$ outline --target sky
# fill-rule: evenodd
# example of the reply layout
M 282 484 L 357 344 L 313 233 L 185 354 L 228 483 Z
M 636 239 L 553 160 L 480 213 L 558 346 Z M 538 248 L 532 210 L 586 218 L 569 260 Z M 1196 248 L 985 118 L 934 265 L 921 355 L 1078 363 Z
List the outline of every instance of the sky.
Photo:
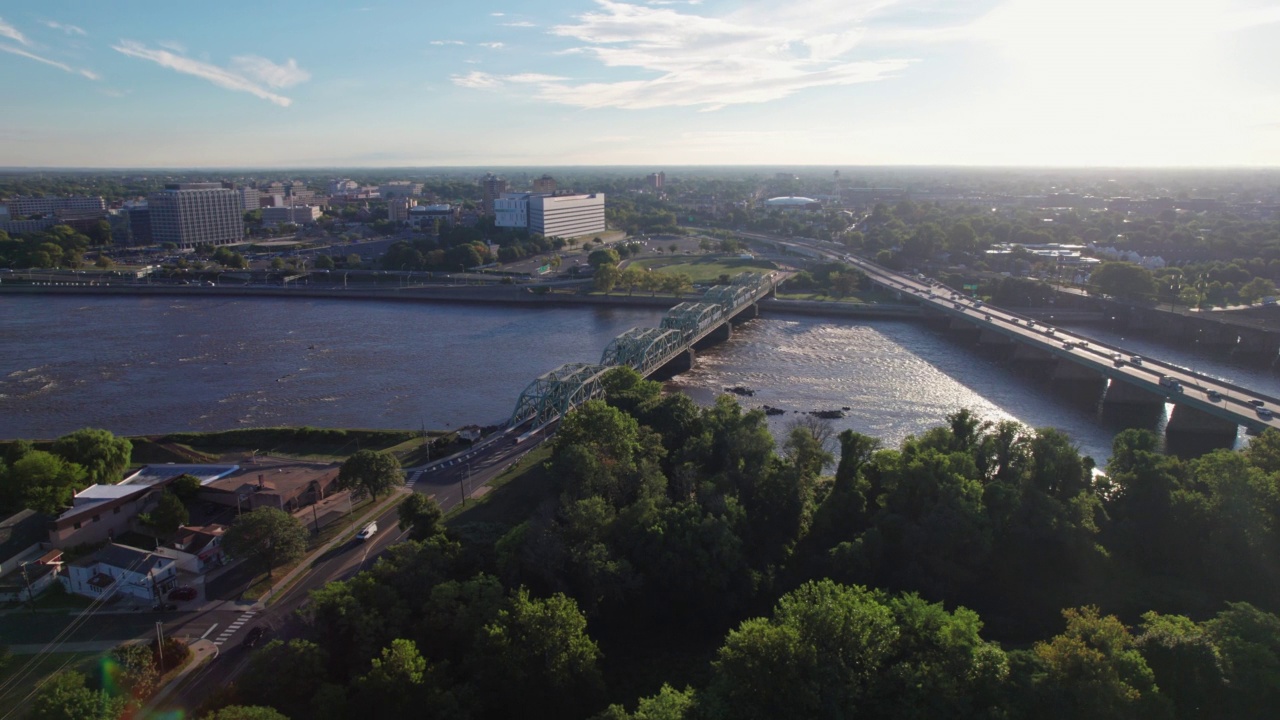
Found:
M 0 0 L 0 167 L 340 167 L 666 165 L 1280 166 L 1280 4 L 1274 0 L 545 0 L 292 2 L 84 2 Z

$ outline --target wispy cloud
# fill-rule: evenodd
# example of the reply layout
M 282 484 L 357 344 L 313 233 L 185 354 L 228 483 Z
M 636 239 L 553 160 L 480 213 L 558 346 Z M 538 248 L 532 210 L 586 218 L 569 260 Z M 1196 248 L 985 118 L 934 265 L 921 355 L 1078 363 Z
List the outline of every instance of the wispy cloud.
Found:
M 177 41 L 169 40 L 164 41 L 158 41 L 157 44 L 162 48 L 170 50 L 177 53 L 184 54 L 188 51 L 184 44 Z
M 890 0 L 803 0 L 782 6 L 769 2 L 755 2 L 720 16 L 667 7 L 666 1 L 644 4 L 614 0 L 596 0 L 597 9 L 577 15 L 574 24 L 554 26 L 549 33 L 578 42 L 562 54 L 590 57 L 610 68 L 625 68 L 652 75 L 650 79 L 576 83 L 562 79 L 533 81 L 537 98 L 577 107 L 639 109 L 685 105 L 713 111 L 729 105 L 775 101 L 808 88 L 851 85 L 886 80 L 915 62 L 908 58 L 859 58 L 868 18 Z M 492 89 L 514 81 L 509 77 L 488 75 L 478 84 L 473 74 L 453 78 L 461 86 Z
M 297 67 L 296 62 L 291 59 L 283 66 L 255 56 L 240 56 L 233 59 L 234 70 L 187 57 L 164 50 L 148 48 L 141 43 L 130 40 L 123 40 L 111 48 L 127 56 L 150 61 L 177 72 L 201 78 L 219 87 L 233 91 L 246 92 L 282 107 L 289 107 L 293 100 L 266 89 L 288 87 L 311 78 L 309 73 Z
M 77 26 L 69 24 L 65 24 L 50 20 L 45 20 L 42 24 L 54 29 L 60 30 L 69 35 L 73 35 L 86 36 L 88 32 Z
M 477 89 L 497 88 L 503 85 L 503 81 L 500 77 L 480 71 L 473 71 L 465 75 L 456 75 L 452 77 L 452 81 L 456 85 L 463 87 Z
M 8 38 L 17 42 L 23 45 L 31 45 L 30 41 L 18 30 L 13 26 L 7 23 L 0 17 L 0 37 Z
M 491 49 L 500 49 L 506 46 L 501 42 L 484 42 L 479 44 L 480 46 Z
M 300 68 L 294 59 L 290 59 L 283 65 L 276 64 L 269 60 L 258 56 L 247 55 L 234 57 L 231 64 L 244 76 L 258 81 L 272 88 L 288 88 L 308 80 L 312 77 L 309 72 Z
M 530 28 L 536 27 L 536 24 L 530 21 L 514 21 L 501 24 L 505 27 Z
M 461 46 L 467 44 L 463 41 L 455 40 L 433 40 L 428 43 L 432 45 L 441 46 L 452 45 Z
M 0 51 L 28 58 L 71 74 L 76 74 L 95 81 L 100 79 L 99 74 L 87 69 L 78 69 L 61 62 L 41 56 L 24 49 L 6 44 L 0 43 Z
M 501 17 L 505 16 L 505 12 L 492 12 L 489 14 L 493 17 Z

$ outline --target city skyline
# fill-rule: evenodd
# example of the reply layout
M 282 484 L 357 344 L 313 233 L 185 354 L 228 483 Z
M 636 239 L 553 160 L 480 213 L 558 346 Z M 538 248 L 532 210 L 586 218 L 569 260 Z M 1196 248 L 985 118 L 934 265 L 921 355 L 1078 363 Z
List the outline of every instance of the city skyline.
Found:
M 1268 70 L 1280 63 L 1280 9 L 1259 0 L 1156 2 L 1149 0 L 997 0 L 967 3 L 807 0 L 788 4 L 689 0 L 572 0 L 459 8 L 386 1 L 361 7 L 220 4 L 216 6 L 26 6 L 0 2 L 0 86 L 11 100 L 0 128 L 0 167 L 217 167 L 684 165 L 1280 166 L 1280 84 Z

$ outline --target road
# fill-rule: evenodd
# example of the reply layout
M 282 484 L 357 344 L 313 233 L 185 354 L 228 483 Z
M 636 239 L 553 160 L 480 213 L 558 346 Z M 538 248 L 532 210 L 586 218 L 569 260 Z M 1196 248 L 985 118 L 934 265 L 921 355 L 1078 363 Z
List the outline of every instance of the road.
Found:
M 1058 357 L 1064 357 L 1097 371 L 1100 375 L 1127 382 L 1179 405 L 1186 405 L 1258 431 L 1267 427 L 1280 428 L 1280 418 L 1273 414 L 1272 409 L 1280 410 L 1280 400 L 1157 359 L 1143 357 L 1119 347 L 1106 344 L 973 299 L 922 277 L 911 278 L 850 255 L 840 257 L 864 272 L 876 282 L 915 298 L 922 304 L 952 316 L 963 317 L 979 328 L 991 330 Z

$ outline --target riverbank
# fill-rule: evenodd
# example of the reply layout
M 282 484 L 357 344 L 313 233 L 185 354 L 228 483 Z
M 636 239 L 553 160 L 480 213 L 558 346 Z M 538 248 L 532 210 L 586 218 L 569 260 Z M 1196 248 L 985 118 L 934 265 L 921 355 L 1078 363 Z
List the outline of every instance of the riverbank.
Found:
M 572 307 L 605 306 L 641 308 L 669 308 L 681 302 L 697 301 L 699 295 L 628 295 L 556 291 L 536 292 L 534 286 L 493 284 L 473 286 L 423 286 L 383 289 L 304 286 L 285 287 L 253 286 L 249 287 L 157 285 L 67 285 L 56 286 L 0 285 L 0 295 L 108 296 L 232 298 L 249 297 L 426 303 L 481 304 L 539 307 Z M 919 317 L 918 307 L 911 305 L 877 304 L 789 300 L 766 298 L 759 305 L 775 311 L 814 316 L 862 317 L 906 319 Z

